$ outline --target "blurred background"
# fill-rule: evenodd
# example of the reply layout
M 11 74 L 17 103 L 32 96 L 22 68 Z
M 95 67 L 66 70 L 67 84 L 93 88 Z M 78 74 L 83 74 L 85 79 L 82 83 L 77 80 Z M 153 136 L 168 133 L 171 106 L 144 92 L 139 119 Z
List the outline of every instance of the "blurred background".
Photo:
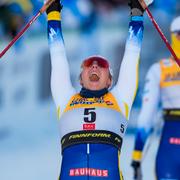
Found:
M 58 124 L 55 106 L 52 100 L 49 84 L 51 71 L 50 60 L 47 38 L 47 31 L 46 16 L 44 13 L 28 30 L 23 36 L 3 57 L 0 61 L 0 180 L 50 180 L 57 179 L 60 167 L 60 141 L 58 135 Z M 79 90 L 80 88 L 78 78 L 80 70 L 80 65 L 83 59 L 88 56 L 94 54 L 100 54 L 109 59 L 114 73 L 114 81 L 116 82 L 124 50 L 125 42 L 128 33 L 129 11 L 126 0 L 64 0 L 64 6 L 62 14 L 62 23 L 66 49 L 71 71 L 71 78 L 74 86 Z M 133 107 L 129 124 L 125 138 L 121 158 L 121 166 L 125 180 L 132 180 L 132 171 L 130 164 L 137 116 L 141 106 L 141 96 L 144 83 L 144 78 L 147 71 L 151 64 L 165 57 L 169 57 L 170 54 L 165 45 L 146 14 L 144 15 L 145 29 L 141 57 L 138 92 Z M 43 5 L 43 0 L 0 0 L 0 51 L 2 51 L 11 40 Z M 154 17 L 163 31 L 166 37 L 170 40 L 169 28 L 171 21 L 175 16 L 180 15 L 180 0 L 156 0 L 150 8 Z M 143 174 L 145 180 L 154 179 L 154 160 L 159 137 L 159 133 L 155 133 L 150 142 L 149 150 L 143 162 Z M 155 121 L 161 122 L 161 117 L 158 113 L 155 117 Z

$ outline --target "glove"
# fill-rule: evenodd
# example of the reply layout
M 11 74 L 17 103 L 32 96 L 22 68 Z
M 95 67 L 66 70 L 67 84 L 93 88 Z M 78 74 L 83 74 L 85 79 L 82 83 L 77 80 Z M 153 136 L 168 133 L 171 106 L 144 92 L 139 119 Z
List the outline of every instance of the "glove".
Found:
M 128 5 L 130 6 L 131 10 L 131 15 L 143 15 L 144 11 L 144 10 L 138 0 L 129 0 Z M 135 11 L 137 12 L 134 12 Z
M 133 160 L 131 164 L 132 167 L 134 172 L 134 180 L 142 180 L 142 175 L 141 166 L 141 162 L 137 161 L 135 161 Z
M 134 16 L 142 16 L 144 12 L 145 9 L 143 8 L 139 2 L 139 0 L 129 0 L 128 6 L 129 5 L 131 9 L 131 15 Z M 152 0 L 141 0 L 145 2 L 144 3 L 148 6 L 154 1 Z
M 47 8 L 46 12 L 47 14 L 53 11 L 57 11 L 61 12 L 61 11 L 63 7 L 60 0 L 56 0 Z

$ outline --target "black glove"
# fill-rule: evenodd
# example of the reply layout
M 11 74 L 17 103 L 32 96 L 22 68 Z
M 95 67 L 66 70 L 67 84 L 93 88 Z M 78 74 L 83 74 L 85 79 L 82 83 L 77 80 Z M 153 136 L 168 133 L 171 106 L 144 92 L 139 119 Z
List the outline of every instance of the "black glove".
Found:
M 142 16 L 144 12 L 144 10 L 138 0 L 129 0 L 128 5 L 130 6 L 131 10 L 131 15 L 136 16 Z
M 53 11 L 57 11 L 61 12 L 63 6 L 62 5 L 60 1 L 61 0 L 56 0 L 47 8 L 46 12 L 47 14 Z
M 134 172 L 134 180 L 142 180 L 142 176 L 141 167 L 141 162 L 137 161 L 135 161 L 133 160 L 131 164 L 132 167 Z

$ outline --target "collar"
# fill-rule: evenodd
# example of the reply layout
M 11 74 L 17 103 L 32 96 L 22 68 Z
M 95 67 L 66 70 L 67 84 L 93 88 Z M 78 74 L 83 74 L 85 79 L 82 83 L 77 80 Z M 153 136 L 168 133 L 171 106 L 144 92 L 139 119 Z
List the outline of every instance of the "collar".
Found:
M 80 95 L 85 98 L 95 98 L 93 97 L 98 98 L 99 98 L 107 93 L 108 93 L 108 89 L 106 88 L 99 90 L 90 90 L 83 87 L 82 88 L 80 92 Z

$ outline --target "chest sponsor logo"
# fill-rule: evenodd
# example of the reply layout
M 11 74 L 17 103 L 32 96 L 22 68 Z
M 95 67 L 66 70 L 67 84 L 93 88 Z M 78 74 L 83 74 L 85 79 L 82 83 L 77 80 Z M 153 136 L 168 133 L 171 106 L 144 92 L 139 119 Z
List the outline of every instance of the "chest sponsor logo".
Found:
M 180 138 L 172 137 L 169 139 L 169 143 L 172 144 L 176 145 L 180 145 Z
M 85 123 L 87 124 L 83 124 L 83 130 L 95 130 L 95 123 Z
M 87 168 L 86 168 L 78 168 L 74 169 L 70 169 L 69 174 L 69 176 L 86 176 L 101 177 L 108 177 L 108 170 L 104 169 Z
M 76 134 L 69 136 L 69 140 L 74 139 L 89 138 L 111 138 L 111 134 L 109 133 L 104 133 L 98 132 L 92 133 L 94 132 L 89 131 L 89 133 L 85 133 L 87 132 L 83 133 Z
M 112 103 L 114 102 L 112 102 L 108 100 L 104 100 L 104 97 L 99 97 L 101 98 L 88 98 L 90 99 L 86 98 L 77 98 L 73 99 L 71 103 L 70 102 L 70 106 L 80 105 L 79 104 L 81 105 L 86 104 L 88 104 L 89 105 L 97 103 L 100 104 L 105 104 L 109 106 L 114 104 Z
M 176 81 L 180 81 L 180 72 L 176 72 L 171 74 L 169 73 L 170 74 L 166 74 L 164 81 L 167 82 Z

